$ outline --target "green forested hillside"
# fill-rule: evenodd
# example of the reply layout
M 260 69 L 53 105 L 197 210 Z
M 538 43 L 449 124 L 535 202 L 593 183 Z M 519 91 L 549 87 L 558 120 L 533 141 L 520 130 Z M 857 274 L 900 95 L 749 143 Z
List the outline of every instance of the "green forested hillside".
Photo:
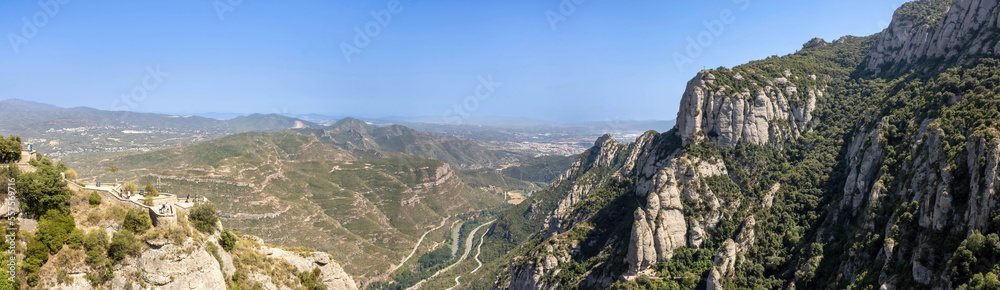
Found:
M 546 184 L 565 172 L 578 157 L 576 156 L 566 156 L 551 155 L 547 156 L 542 156 L 530 159 L 513 166 L 503 169 L 503 174 L 512 178 L 534 182 L 541 184 Z

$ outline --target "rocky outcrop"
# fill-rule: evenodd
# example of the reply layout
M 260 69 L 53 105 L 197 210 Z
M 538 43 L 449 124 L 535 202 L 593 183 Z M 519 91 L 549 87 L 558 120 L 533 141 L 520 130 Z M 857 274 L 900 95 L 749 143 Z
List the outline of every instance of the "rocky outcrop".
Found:
M 640 273 L 649 269 L 658 261 L 658 257 L 654 242 L 654 235 L 648 224 L 646 215 L 644 210 L 640 209 L 636 209 L 634 216 L 635 221 L 632 228 L 631 237 L 627 257 L 629 264 L 628 274 L 633 276 L 641 274 L 652 274 L 650 273 Z
M 354 290 L 358 289 L 356 284 L 351 277 L 347 275 L 339 264 L 332 261 L 330 255 L 322 252 L 313 252 L 305 254 L 294 253 L 277 248 L 273 248 L 264 246 L 261 250 L 266 256 L 278 259 L 283 260 L 296 267 L 299 272 L 310 272 L 317 268 L 321 271 L 320 281 L 329 289 L 344 290 Z
M 906 71 L 915 64 L 928 59 L 944 60 L 943 64 L 961 64 L 961 60 L 979 55 L 1000 52 L 1000 30 L 998 19 L 1000 12 L 996 8 L 999 2 L 987 0 L 922 0 L 907 3 L 897 10 L 889 27 L 884 30 L 864 66 L 869 71 L 876 73 Z
M 645 194 L 646 206 L 636 210 L 632 232 L 633 241 L 629 248 L 627 261 L 629 266 L 626 276 L 630 277 L 649 272 L 650 267 L 657 262 L 672 258 L 675 249 L 685 246 L 699 247 L 707 232 L 717 224 L 721 216 L 718 210 L 721 206 L 720 201 L 710 189 L 703 186 L 701 180 L 712 176 L 729 174 L 720 160 L 702 160 L 685 156 L 674 156 L 674 158 L 665 158 L 652 154 L 641 159 L 645 163 L 637 177 L 636 194 L 641 198 Z M 693 207 L 706 209 L 696 216 L 685 219 L 683 202 Z
M 542 245 L 537 245 L 527 256 L 517 258 L 512 264 L 509 279 L 509 289 L 557 289 L 562 287 L 561 282 L 544 279 L 544 277 L 558 275 L 560 265 L 574 259 L 580 248 L 580 240 L 569 238 L 562 234 L 588 218 L 587 214 L 581 215 L 576 209 L 591 193 L 613 180 L 620 180 L 622 175 L 618 173 L 609 176 L 607 172 L 620 172 L 622 168 L 634 163 L 637 150 L 646 144 L 655 133 L 651 133 L 637 139 L 643 142 L 623 144 L 607 134 L 599 138 L 592 147 L 581 156 L 571 167 L 552 182 L 555 187 L 566 188 L 561 198 L 554 201 L 556 207 L 549 213 L 536 212 L 535 208 L 537 200 L 526 210 L 525 215 L 545 214 L 543 228 L 540 233 L 546 242 Z M 598 273 L 587 277 L 583 283 L 592 287 L 608 287 L 621 273 L 605 275 Z
M 578 254 L 580 247 L 578 241 L 564 241 L 558 238 L 554 238 L 548 243 L 533 252 L 533 260 L 527 261 L 514 269 L 509 289 L 559 289 L 566 288 L 558 281 L 546 281 L 543 277 L 550 275 L 558 275 L 562 269 L 558 269 L 560 264 L 568 262 L 572 259 L 574 254 Z M 604 283 L 596 283 L 599 285 L 606 285 L 611 284 L 607 281 Z
M 159 239 L 147 241 L 149 248 L 143 251 L 136 257 L 129 258 L 114 267 L 114 276 L 109 285 L 112 289 L 145 289 L 144 285 L 151 286 L 155 289 L 223 289 L 227 288 L 226 277 L 231 277 L 235 271 L 232 258 L 228 252 L 218 249 L 219 259 L 215 258 L 204 245 L 189 237 L 181 244 L 177 244 L 167 239 Z M 293 266 L 300 272 L 310 272 L 316 268 L 320 269 L 320 280 L 328 289 L 349 290 L 358 289 L 356 284 L 328 254 L 320 252 L 312 252 L 305 255 L 267 246 L 261 246 L 256 251 L 264 256 L 288 263 Z M 265 289 L 283 289 L 287 286 L 278 281 L 273 281 L 267 273 L 252 272 L 245 276 L 250 281 L 258 282 Z M 208 243 L 215 243 L 214 236 L 209 236 Z M 298 277 L 287 277 L 295 281 Z
M 708 71 L 702 71 L 688 83 L 681 100 L 676 127 L 685 144 L 692 144 L 706 139 L 722 146 L 731 147 L 740 142 L 747 142 L 760 145 L 774 143 L 789 137 L 797 137 L 811 128 L 812 113 L 816 108 L 817 98 L 823 98 L 823 92 L 815 88 L 809 88 L 802 91 L 787 77 L 791 76 L 790 72 L 761 84 L 750 83 L 748 87 L 732 87 L 725 85 L 716 85 L 716 75 Z M 733 78 L 743 78 L 738 72 Z
M 727 239 L 718 250 L 715 258 L 713 261 L 713 268 L 706 280 L 707 285 L 707 289 L 724 289 L 721 280 L 725 277 L 733 277 L 736 272 L 737 263 L 739 262 L 739 256 L 745 254 L 753 245 L 756 239 L 754 227 L 756 226 L 756 219 L 751 215 L 744 224 L 736 239 Z
M 803 44 L 803 49 L 811 48 L 815 47 L 819 47 L 827 45 L 827 42 L 821 38 L 814 38 L 807 42 L 808 43 Z
M 848 149 L 848 156 L 853 156 L 850 160 L 849 172 L 846 183 L 844 187 L 844 197 L 841 201 L 841 207 L 848 208 L 852 215 L 856 215 L 863 202 L 867 200 L 872 200 L 868 193 L 875 194 L 883 189 L 879 188 L 873 188 L 876 180 L 876 175 L 880 170 L 885 149 L 884 138 L 882 135 L 882 129 L 884 122 L 877 125 L 869 134 L 862 129 L 855 137 Z
M 983 229 L 990 220 L 991 209 L 996 208 L 997 203 L 996 194 L 1000 192 L 1000 138 L 986 139 L 986 136 L 974 135 L 966 147 L 968 168 L 970 169 L 970 188 L 968 204 L 968 209 L 963 217 L 966 227 L 970 234 L 973 229 Z M 994 132 L 993 136 L 1000 135 Z
M 610 134 L 605 134 L 596 140 L 594 146 L 588 151 L 589 155 L 573 163 L 570 169 L 553 181 L 554 184 L 565 182 L 570 182 L 570 189 L 558 203 L 555 210 L 546 223 L 548 230 L 548 237 L 562 232 L 573 225 L 564 225 L 565 217 L 573 207 L 589 193 L 600 186 L 603 182 L 600 176 L 596 179 L 583 177 L 583 180 L 578 180 L 584 173 L 591 169 L 621 166 L 622 160 L 622 152 L 627 146 L 615 140 Z
M 204 247 L 200 247 L 193 239 L 188 238 L 182 245 L 175 245 L 171 243 L 161 244 L 157 243 L 150 248 L 144 251 L 135 259 L 115 267 L 115 276 L 111 283 L 112 289 L 142 289 L 141 284 L 150 284 L 158 289 L 222 289 L 226 287 L 226 283 L 218 262 Z M 129 277 L 139 276 L 142 280 L 140 285 Z

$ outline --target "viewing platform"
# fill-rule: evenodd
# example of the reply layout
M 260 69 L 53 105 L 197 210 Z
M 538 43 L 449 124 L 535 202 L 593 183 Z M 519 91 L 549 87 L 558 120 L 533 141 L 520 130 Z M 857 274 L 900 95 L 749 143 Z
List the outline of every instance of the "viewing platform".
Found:
M 22 150 L 20 159 L 17 163 L 18 169 L 23 173 L 27 173 L 36 172 L 38 168 L 36 168 L 29 163 L 32 160 L 37 158 L 37 154 L 33 151 L 26 150 Z
M 177 214 L 177 210 L 188 210 L 196 204 L 193 200 L 190 202 L 179 202 L 177 195 L 169 193 L 161 193 L 157 196 L 152 198 L 152 207 L 146 204 L 147 197 L 137 193 L 131 193 L 123 192 L 124 184 L 109 184 L 101 183 L 99 187 L 98 184 L 79 184 L 69 181 L 70 187 L 78 190 L 91 191 L 96 191 L 103 196 L 111 197 L 115 201 L 128 207 L 142 207 L 148 210 L 154 225 L 158 226 L 167 223 L 176 222 Z M 198 197 L 200 203 L 208 200 L 203 197 Z

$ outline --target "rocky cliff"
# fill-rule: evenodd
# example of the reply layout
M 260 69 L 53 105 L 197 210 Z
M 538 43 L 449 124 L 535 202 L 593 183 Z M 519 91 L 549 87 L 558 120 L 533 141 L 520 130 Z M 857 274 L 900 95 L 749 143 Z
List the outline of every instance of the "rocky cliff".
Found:
M 876 73 L 905 71 L 917 64 L 930 60 L 942 62 L 945 66 L 959 64 L 979 56 L 1000 52 L 1000 18 L 1000 13 L 997 9 L 998 1 L 984 0 L 924 0 L 907 3 L 894 14 L 891 24 L 879 37 L 879 41 L 863 66 L 868 70 Z M 935 69 L 939 67 L 925 66 L 921 69 Z
M 794 138 L 809 130 L 812 114 L 816 107 L 816 100 L 823 97 L 822 88 L 797 86 L 800 77 L 792 74 L 791 70 L 786 70 L 779 76 L 770 76 L 763 72 L 727 70 L 718 76 L 714 72 L 702 71 L 688 83 L 681 100 L 676 127 L 685 144 L 691 144 L 706 139 L 723 146 L 731 147 L 742 141 L 760 145 L 782 141 L 787 138 Z M 808 73 L 810 80 L 815 81 L 816 74 Z M 729 85 L 746 80 L 747 85 Z M 732 78 L 725 83 L 717 78 Z M 764 80 L 759 82 L 747 78 Z
M 738 67 L 701 71 L 689 82 L 681 100 L 675 129 L 662 133 L 648 132 L 632 143 L 622 144 L 605 135 L 550 190 L 560 193 L 557 205 L 546 215 L 546 227 L 525 243 L 508 267 L 511 275 L 498 275 L 496 287 L 518 289 L 617 287 L 737 289 L 757 287 L 772 288 L 990 289 L 1000 284 L 1000 211 L 997 207 L 1000 163 L 1000 102 L 995 97 L 1000 91 L 1000 59 L 995 59 L 1000 15 L 998 1 L 947 1 L 923 0 L 905 4 L 894 15 L 892 24 L 882 33 L 867 38 L 845 37 L 831 43 L 814 38 L 795 54 L 752 62 Z

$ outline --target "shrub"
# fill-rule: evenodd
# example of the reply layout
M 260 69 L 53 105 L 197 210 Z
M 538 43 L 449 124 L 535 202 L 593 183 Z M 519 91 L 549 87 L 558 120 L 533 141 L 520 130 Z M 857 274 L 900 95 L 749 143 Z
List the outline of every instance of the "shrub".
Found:
M 130 182 L 126 182 L 121 192 L 127 194 L 131 192 L 133 195 L 138 194 L 138 190 L 136 184 Z
M 209 203 L 204 203 L 193 207 L 189 214 L 189 219 L 197 230 L 207 233 L 211 233 L 215 231 L 218 220 L 214 206 Z
M 98 251 L 102 252 L 106 250 L 108 243 L 108 239 L 107 235 L 105 231 L 101 229 L 94 229 L 89 232 L 84 238 L 83 243 L 84 247 L 88 250 Z
M 94 287 L 98 286 L 101 281 L 100 280 L 96 274 L 89 272 L 85 275 L 86 278 L 89 282 L 92 287 Z
M 69 235 L 66 240 L 66 244 L 71 248 L 78 249 L 83 246 L 83 242 L 84 236 L 83 231 L 78 228 L 73 228 L 72 232 Z
M 159 195 L 159 193 L 157 189 L 149 182 L 147 182 L 145 188 L 145 193 L 147 197 L 155 197 Z
M 119 262 L 125 259 L 126 257 L 138 255 L 140 247 L 140 245 L 136 240 L 135 235 L 130 231 L 119 231 L 114 234 L 108 247 L 108 257 L 115 263 Z
M 66 268 L 62 268 L 57 271 L 57 282 L 60 284 L 67 284 L 71 279 Z
M 89 204 L 92 206 L 97 206 L 101 204 L 102 203 L 102 199 L 100 195 L 95 191 L 92 191 L 89 197 Z
M 104 253 L 95 250 L 87 251 L 85 261 L 87 264 L 93 268 L 98 268 L 105 265 L 107 261 Z
M 147 230 L 151 228 L 151 223 L 148 211 L 145 209 L 132 209 L 128 211 L 122 224 L 122 228 L 126 230 L 130 231 L 136 234 L 142 234 Z
M 221 235 L 221 239 L 219 241 L 220 246 L 225 250 L 225 251 L 230 252 L 235 244 L 236 240 L 236 236 L 227 230 L 224 230 Z
M 64 172 L 65 178 L 69 180 L 73 180 L 77 179 L 78 175 L 76 171 L 73 169 L 69 169 Z
M 5 138 L 1 133 L 0 135 L 0 161 L 5 162 L 16 162 L 20 160 L 21 155 L 22 145 L 20 136 L 12 134 Z
M 38 272 L 41 266 L 48 261 L 49 253 L 48 246 L 36 236 L 27 245 L 23 269 L 27 274 L 27 281 L 30 286 L 34 286 L 37 285 L 39 277 Z
M 36 238 L 48 247 L 50 253 L 55 254 L 60 250 L 67 240 L 69 236 L 74 230 L 78 230 L 75 226 L 75 221 L 71 215 L 63 211 L 54 209 L 49 211 L 39 220 Z
M 299 272 L 298 277 L 302 285 L 307 289 L 312 289 L 317 290 L 322 289 L 326 289 L 325 285 L 323 285 L 320 279 L 321 273 L 320 269 L 317 267 L 310 272 L 309 271 Z

